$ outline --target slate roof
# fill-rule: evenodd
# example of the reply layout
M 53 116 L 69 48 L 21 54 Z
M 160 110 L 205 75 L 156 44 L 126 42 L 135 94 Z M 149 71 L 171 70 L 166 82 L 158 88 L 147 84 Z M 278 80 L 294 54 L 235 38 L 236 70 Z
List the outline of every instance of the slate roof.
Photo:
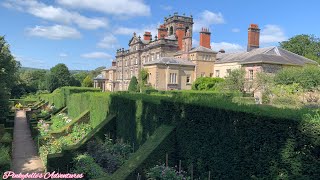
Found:
M 314 61 L 301 56 L 278 47 L 266 47 L 264 48 L 260 48 L 254 49 L 248 52 L 228 53 L 218 53 L 217 55 L 217 59 L 216 64 L 229 63 L 237 62 L 241 64 L 263 63 L 279 64 L 290 65 L 297 65 L 301 66 L 307 64 L 316 64 L 318 63 Z
M 116 66 L 111 66 L 111 67 L 103 69 L 104 71 L 111 70 L 116 70 Z
M 218 53 L 214 51 L 213 50 L 202 46 L 198 46 L 198 47 L 191 49 L 190 52 L 203 52 L 214 53 Z
M 195 66 L 195 64 L 190 61 L 184 59 L 169 57 L 161 57 L 160 59 L 153 61 L 145 63 L 144 65 L 150 65 L 159 64 L 178 65 Z
M 104 78 L 103 74 L 101 74 L 97 75 L 94 79 L 95 80 L 105 80 L 105 76 Z

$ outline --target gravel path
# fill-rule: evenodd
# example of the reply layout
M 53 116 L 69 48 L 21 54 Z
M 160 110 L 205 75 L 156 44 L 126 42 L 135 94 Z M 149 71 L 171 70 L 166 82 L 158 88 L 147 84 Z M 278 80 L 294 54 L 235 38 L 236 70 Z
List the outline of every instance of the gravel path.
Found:
M 16 112 L 16 114 L 14 128 L 13 139 L 13 143 L 12 147 L 13 149 L 12 158 L 13 168 L 12 166 L 13 171 L 17 174 L 21 173 L 25 174 L 26 173 L 43 173 L 44 171 L 44 167 L 42 162 L 40 158 L 37 153 L 35 144 L 31 136 L 31 134 L 29 126 L 27 122 L 26 116 L 26 112 L 24 110 L 20 110 Z

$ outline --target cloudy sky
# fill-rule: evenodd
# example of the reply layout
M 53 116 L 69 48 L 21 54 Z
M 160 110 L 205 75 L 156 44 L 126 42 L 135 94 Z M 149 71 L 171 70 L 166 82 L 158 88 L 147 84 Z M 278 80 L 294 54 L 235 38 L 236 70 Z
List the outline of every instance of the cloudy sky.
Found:
M 266 1 L 246 0 L 242 1 L 236 0 L 203 0 L 199 1 L 189 0 L 40 0 L 0 0 L 0 35 L 4 35 L 11 47 L 11 51 L 23 66 L 49 69 L 57 63 L 65 63 L 70 69 L 89 70 L 102 66 L 109 66 L 114 58 L 117 48 L 128 48 L 128 42 L 134 32 L 141 35 L 145 31 L 150 31 L 155 35 L 156 29 L 163 19 L 176 12 L 180 14 L 192 15 L 194 19 L 194 33 L 193 42 L 195 47 L 199 42 L 199 30 L 203 27 L 209 28 L 211 32 L 211 43 L 214 50 L 224 49 L 228 52 L 242 51 L 246 49 L 247 39 L 247 29 L 250 23 L 257 23 L 261 29 L 261 46 L 279 45 L 278 43 L 298 34 L 313 34 L 320 37 L 319 9 L 320 1 L 316 0 L 302 1 L 286 1 L 270 0 Z

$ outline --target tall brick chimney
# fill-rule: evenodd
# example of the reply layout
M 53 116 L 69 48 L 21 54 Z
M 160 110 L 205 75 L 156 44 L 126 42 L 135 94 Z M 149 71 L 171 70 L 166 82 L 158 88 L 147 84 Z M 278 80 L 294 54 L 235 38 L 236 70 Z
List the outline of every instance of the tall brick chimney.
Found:
M 176 29 L 176 34 L 178 42 L 179 50 L 182 50 L 183 46 L 182 48 L 182 42 L 185 35 L 185 30 L 182 24 L 179 24 L 177 28 Z
M 144 36 L 144 40 L 149 41 L 150 41 L 152 36 L 151 33 L 152 32 L 145 32 L 143 36 Z
M 184 38 L 183 37 L 182 46 L 182 50 L 185 52 L 189 52 L 191 50 L 192 46 L 192 39 L 191 34 L 189 28 L 186 33 L 184 34 L 186 34 Z
M 165 25 L 160 25 L 160 27 L 158 29 L 158 39 L 161 39 L 167 36 L 167 30 Z
M 211 32 L 210 34 L 209 29 L 205 28 L 202 28 L 201 32 L 200 33 L 200 46 L 201 46 L 211 49 L 211 44 L 210 46 L 211 39 L 210 41 Z
M 252 49 L 259 48 L 259 42 L 260 34 L 260 30 L 257 24 L 250 24 L 249 28 L 248 29 L 248 40 L 247 51 L 251 51 Z

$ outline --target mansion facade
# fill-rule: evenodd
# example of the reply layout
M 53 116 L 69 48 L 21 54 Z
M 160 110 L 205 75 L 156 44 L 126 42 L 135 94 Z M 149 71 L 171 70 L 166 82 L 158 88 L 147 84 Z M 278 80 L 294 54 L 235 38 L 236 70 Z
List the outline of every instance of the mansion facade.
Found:
M 173 90 L 190 89 L 193 82 L 199 77 L 226 77 L 230 71 L 237 68 L 245 68 L 247 79 L 251 80 L 254 79 L 257 72 L 263 72 L 274 73 L 286 66 L 302 66 L 306 64 L 317 64 L 316 62 L 285 50 L 277 47 L 259 48 L 260 28 L 255 24 L 251 24 L 248 29 L 248 46 L 246 52 L 232 53 L 227 53 L 223 50 L 216 52 L 211 49 L 210 40 L 211 34 L 209 29 L 203 28 L 200 32 L 199 47 L 192 47 L 193 23 L 193 18 L 176 14 L 165 19 L 163 24 L 158 27 L 158 34 L 153 37 L 151 32 L 145 32 L 143 37 L 138 36 L 135 32 L 129 42 L 129 49 L 122 48 L 117 50 L 116 54 L 116 58 L 112 63 L 111 67 L 103 70 L 94 80 L 94 87 L 100 88 L 104 91 L 126 91 L 133 76 L 138 77 L 140 69 L 146 69 L 148 73 L 148 84 L 159 90 Z

